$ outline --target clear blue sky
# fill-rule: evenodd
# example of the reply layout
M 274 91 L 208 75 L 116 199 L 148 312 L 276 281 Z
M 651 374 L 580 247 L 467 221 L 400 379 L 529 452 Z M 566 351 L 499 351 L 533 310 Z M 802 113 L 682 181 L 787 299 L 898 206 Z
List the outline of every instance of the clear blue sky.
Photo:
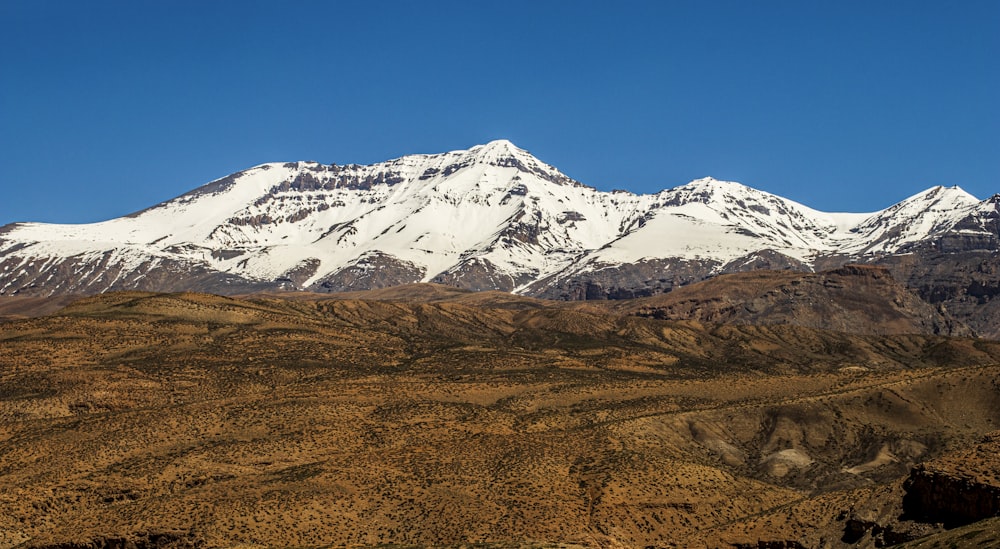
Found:
M 982 199 L 1000 191 L 1000 1 L 624 1 L 223 1 L 1 0 L 0 11 L 0 225 L 12 221 L 86 222 L 112 218 L 166 200 L 231 172 L 269 161 L 314 160 L 326 163 L 371 163 L 411 153 L 444 152 L 504 137 L 575 178 L 596 188 L 652 192 L 705 176 L 734 180 L 828 211 L 878 210 L 935 184 L 958 185 Z

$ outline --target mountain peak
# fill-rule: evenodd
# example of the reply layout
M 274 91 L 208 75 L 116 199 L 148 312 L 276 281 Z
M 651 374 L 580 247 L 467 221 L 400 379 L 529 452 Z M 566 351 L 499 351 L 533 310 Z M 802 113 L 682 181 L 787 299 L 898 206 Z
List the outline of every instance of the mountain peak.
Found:
M 952 209 L 966 207 L 979 203 L 979 199 L 957 186 L 946 187 L 938 185 L 916 194 L 890 207 L 887 211 L 902 210 L 916 208 Z
M 462 156 L 461 165 L 477 164 L 505 168 L 514 168 L 523 172 L 532 174 L 544 180 L 561 185 L 584 186 L 562 173 L 555 167 L 541 161 L 527 151 L 518 147 L 508 140 L 504 139 L 497 139 L 484 144 L 474 146 L 465 151 L 454 151 Z
M 537 160 L 528 152 L 515 146 L 511 141 L 504 139 L 498 139 L 481 145 L 477 145 L 469 149 L 467 153 L 483 163 L 494 164 L 509 162 L 510 158 Z
M 918 193 L 918 195 L 923 194 L 929 196 L 944 196 L 959 197 L 963 199 L 971 199 L 978 200 L 972 195 L 957 185 L 949 186 L 940 185 L 932 187 L 923 193 Z
M 685 187 L 710 188 L 731 188 L 746 187 L 741 183 L 719 180 L 709 176 L 693 180 L 685 185 Z
M 710 199 L 724 200 L 728 197 L 739 196 L 756 193 L 767 194 L 737 182 L 719 180 L 712 177 L 704 177 L 675 188 L 671 192 L 678 192 L 691 195 L 693 197 L 699 197 L 702 201 Z
M 500 149 L 507 150 L 515 150 L 519 151 L 523 150 L 514 145 L 510 140 L 504 139 L 496 139 L 498 140 L 493 140 L 481 145 L 472 148 L 480 148 L 486 150 Z

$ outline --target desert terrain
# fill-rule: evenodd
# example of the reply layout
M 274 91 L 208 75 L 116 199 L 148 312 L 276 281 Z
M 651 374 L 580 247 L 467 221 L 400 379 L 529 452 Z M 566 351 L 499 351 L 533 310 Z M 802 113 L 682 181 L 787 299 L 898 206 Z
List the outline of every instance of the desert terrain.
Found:
M 874 280 L 869 298 L 851 297 L 879 313 L 851 330 L 828 326 L 757 322 L 715 305 L 713 321 L 673 318 L 690 300 L 574 304 L 425 285 L 329 296 L 299 293 L 226 297 L 203 294 L 113 293 L 85 298 L 30 319 L 19 304 L 0 325 L 0 547 L 66 548 L 133 547 L 874 547 L 909 542 L 911 547 L 956 546 L 955 538 L 997 544 L 996 504 L 1000 497 L 1000 405 L 1000 342 L 976 338 L 934 311 L 914 310 Z M 791 283 L 780 275 L 776 282 L 758 282 L 757 298 Z M 779 305 L 740 295 L 756 311 Z

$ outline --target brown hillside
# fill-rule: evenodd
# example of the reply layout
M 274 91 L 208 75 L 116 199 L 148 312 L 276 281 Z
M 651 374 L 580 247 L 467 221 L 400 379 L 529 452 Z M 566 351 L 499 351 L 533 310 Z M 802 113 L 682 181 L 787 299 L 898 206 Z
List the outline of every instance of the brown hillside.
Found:
M 794 271 L 755 271 L 722 275 L 657 296 L 617 303 L 616 310 L 663 319 L 690 319 L 705 322 L 763 325 L 788 324 L 818 329 L 863 334 L 892 334 L 919 333 L 964 336 L 973 334 L 968 327 L 949 316 L 943 308 L 929 304 L 894 280 L 887 269 L 872 266 L 851 265 L 817 274 Z
M 406 300 L 227 298 L 198 294 L 125 293 L 86 298 L 51 316 L 0 324 L 0 547 L 168 546 L 245 547 L 497 544 L 504 547 L 558 544 L 592 547 L 709 546 L 777 539 L 808 543 L 820 533 L 807 520 L 834 528 L 860 489 L 879 502 L 878 487 L 900 484 L 915 465 L 978 440 L 1000 423 L 1000 343 L 925 335 L 854 335 L 789 325 L 759 326 L 666 321 L 532 301 L 529 308 L 486 293 L 414 303 Z M 786 528 L 754 523 L 755 519 L 798 508 L 813 509 Z
M 53 313 L 79 298 L 79 296 L 67 295 L 46 298 L 40 297 L 12 296 L 0 296 L 0 322 L 40 316 Z

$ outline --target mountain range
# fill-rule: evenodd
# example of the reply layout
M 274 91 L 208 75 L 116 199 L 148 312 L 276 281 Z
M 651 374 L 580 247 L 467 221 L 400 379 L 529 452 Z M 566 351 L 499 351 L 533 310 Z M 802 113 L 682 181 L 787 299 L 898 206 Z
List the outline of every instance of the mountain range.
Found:
M 702 179 L 651 195 L 599 191 L 579 183 L 504 140 L 462 151 L 405 157 L 376 165 L 267 164 L 239 172 L 132 215 L 82 226 L 15 222 L 0 230 L 0 549 L 272 547 L 475 547 L 503 549 L 655 547 L 832 548 L 995 546 L 1000 536 L 1000 214 L 1000 194 L 982 202 L 956 187 L 934 187 L 878 213 L 827 213 L 736 183 Z
M 121 218 L 81 225 L 15 223 L 0 228 L 0 295 L 42 296 L 97 293 L 114 290 L 195 291 L 232 294 L 269 290 L 348 291 L 429 281 L 474 290 L 499 290 L 537 297 L 577 300 L 650 296 L 721 274 L 761 269 L 828 270 L 851 262 L 885 265 L 894 277 L 931 304 L 942 305 L 981 334 L 996 335 L 1000 309 L 992 299 L 999 293 L 1000 194 L 982 201 L 957 187 L 932 187 L 882 211 L 867 213 L 827 213 L 741 184 L 706 178 L 653 194 L 641 195 L 623 191 L 603 192 L 581 184 L 504 139 L 458 151 L 428 155 L 412 155 L 372 165 L 326 165 L 314 162 L 266 163 L 211 182 L 181 196 Z

